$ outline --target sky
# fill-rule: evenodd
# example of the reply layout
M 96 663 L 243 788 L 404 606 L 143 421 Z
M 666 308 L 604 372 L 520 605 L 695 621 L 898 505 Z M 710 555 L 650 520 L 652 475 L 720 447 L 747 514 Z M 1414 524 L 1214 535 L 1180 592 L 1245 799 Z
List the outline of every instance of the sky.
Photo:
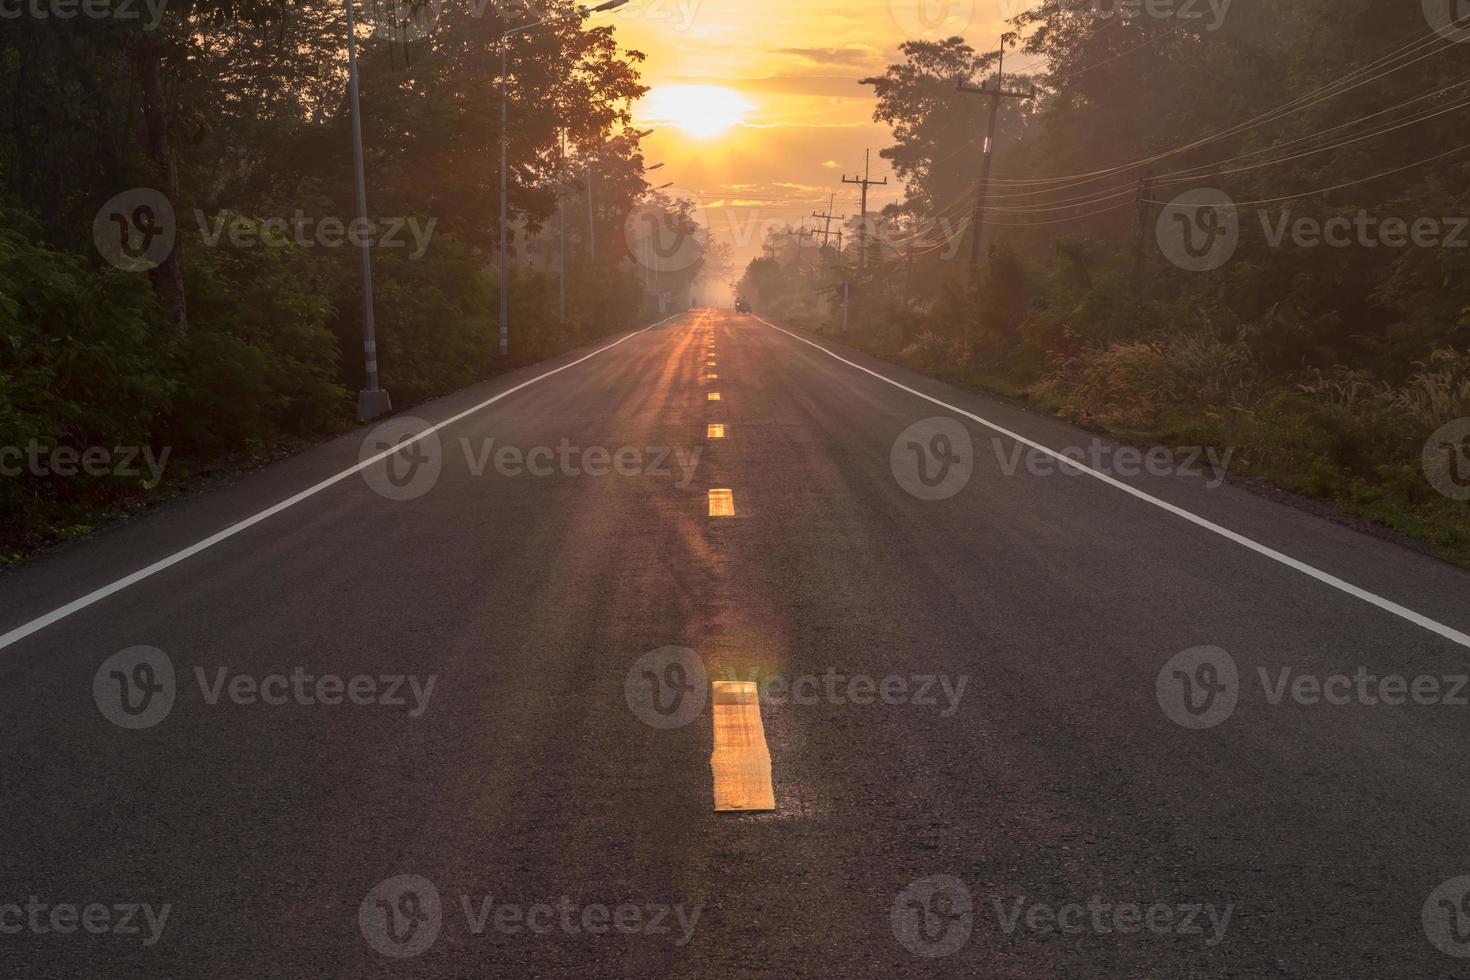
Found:
M 859 188 L 840 181 L 862 175 L 865 150 L 872 150 L 871 178 L 890 182 L 869 192 L 870 211 L 904 196 L 878 151 L 893 141 L 888 126 L 874 122 L 872 89 L 857 82 L 898 60 L 898 45 L 906 40 L 961 35 L 980 46 L 982 38 L 997 37 L 1022 0 L 857 0 L 848 4 L 787 0 L 634 0 L 609 15 L 622 45 L 646 53 L 642 79 L 652 90 L 635 112 L 637 124 L 656 129 L 644 142 L 645 160 L 666 165 L 648 178 L 652 184 L 674 183 L 665 193 L 687 195 L 701 206 L 714 239 L 731 245 L 736 275 L 759 253 L 765 227 L 786 222 L 816 224 L 812 211 L 826 212 L 830 194 L 835 194 L 834 214 L 856 215 Z

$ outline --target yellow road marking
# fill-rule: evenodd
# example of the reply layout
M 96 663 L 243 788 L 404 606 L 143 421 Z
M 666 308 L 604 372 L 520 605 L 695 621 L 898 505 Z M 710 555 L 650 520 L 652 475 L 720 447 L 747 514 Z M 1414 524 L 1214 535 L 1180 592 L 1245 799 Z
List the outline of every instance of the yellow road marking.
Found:
M 709 517 L 731 517 L 735 516 L 733 500 L 733 491 L 729 489 L 709 489 L 708 494 Z
M 722 812 L 775 811 L 771 769 L 771 758 L 764 734 L 756 682 L 749 681 L 714 681 L 712 694 L 714 750 L 711 759 L 714 793 L 714 811 Z
M 707 399 L 709 401 L 720 401 L 721 397 L 719 392 L 709 392 Z
M 725 436 L 725 424 L 710 423 L 707 427 L 707 438 L 712 439 L 723 439 Z
M 708 372 L 705 380 L 717 380 L 719 376 L 717 373 L 712 372 Z

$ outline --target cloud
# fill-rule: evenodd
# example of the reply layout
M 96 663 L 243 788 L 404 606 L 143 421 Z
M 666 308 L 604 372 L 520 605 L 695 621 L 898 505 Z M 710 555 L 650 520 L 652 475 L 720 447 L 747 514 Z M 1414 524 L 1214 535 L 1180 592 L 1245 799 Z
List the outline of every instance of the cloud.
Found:
M 829 66 L 864 67 L 877 65 L 881 61 L 877 49 L 864 45 L 843 47 L 797 47 L 776 49 L 776 53 L 789 55 L 817 64 Z
M 831 98 L 844 98 L 871 102 L 873 98 L 872 89 L 860 84 L 857 76 L 811 75 L 778 74 L 757 78 L 728 79 L 714 78 L 680 77 L 673 80 L 678 84 L 714 84 L 736 88 L 749 92 L 763 92 Z
M 837 169 L 840 165 L 834 160 L 829 159 L 820 164 L 823 168 L 832 169 Z

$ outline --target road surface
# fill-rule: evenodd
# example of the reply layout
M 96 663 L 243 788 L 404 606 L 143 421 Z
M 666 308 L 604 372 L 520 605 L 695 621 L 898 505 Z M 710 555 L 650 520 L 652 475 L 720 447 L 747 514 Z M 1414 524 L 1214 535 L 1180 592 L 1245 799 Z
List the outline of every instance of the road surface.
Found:
M 0 724 L 0 975 L 8 977 L 1008 977 L 1465 976 L 1470 809 L 1470 689 L 1470 574 L 1189 470 L 1187 447 L 1161 447 L 1150 465 L 1105 451 L 1074 427 L 748 317 L 702 310 L 422 406 L 383 433 L 366 429 L 52 553 L 0 577 L 0 654 L 7 698 Z M 776 809 L 767 813 L 713 813 L 709 681 L 758 680 Z M 710 489 L 728 490 L 732 516 L 710 517 Z M 400 437 L 449 421 L 386 459 Z M 1035 448 L 1077 454 L 1085 473 Z

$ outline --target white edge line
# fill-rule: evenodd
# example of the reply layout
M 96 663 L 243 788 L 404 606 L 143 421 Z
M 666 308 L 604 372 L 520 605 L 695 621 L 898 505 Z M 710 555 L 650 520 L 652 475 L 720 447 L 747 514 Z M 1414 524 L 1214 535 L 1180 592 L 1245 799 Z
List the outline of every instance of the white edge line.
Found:
M 288 509 L 306 499 L 413 445 L 423 438 L 480 411 L 527 387 L 584 362 L 645 332 L 685 315 L 680 313 L 631 332 L 617 340 L 578 359 L 534 377 L 424 430 L 413 437 L 316 484 L 264 510 L 175 553 L 62 606 L 0 636 L 1 650 L 69 616 L 158 573 Z
M 1470 648 L 1470 636 L 1348 582 L 1148 493 L 985 419 L 844 358 L 829 349 L 758 317 L 754 317 L 760 322 L 824 353 L 838 361 L 922 399 L 954 412 L 1050 457 L 1063 464 L 1249 549 L 1464 647 Z

